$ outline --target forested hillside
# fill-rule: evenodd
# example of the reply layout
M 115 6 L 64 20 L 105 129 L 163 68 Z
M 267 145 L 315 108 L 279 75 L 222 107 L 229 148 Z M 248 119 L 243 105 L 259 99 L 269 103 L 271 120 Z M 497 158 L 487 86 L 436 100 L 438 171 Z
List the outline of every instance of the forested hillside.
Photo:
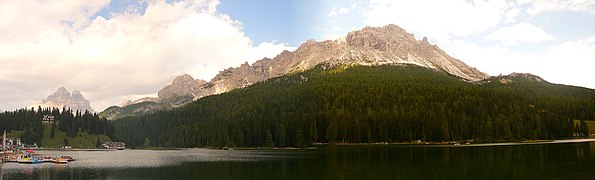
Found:
M 142 146 L 164 146 L 168 147 L 241 146 L 253 147 L 270 146 L 305 146 L 315 142 L 371 143 L 376 142 L 410 142 L 416 140 L 441 141 L 474 139 L 478 142 L 489 142 L 505 140 L 569 138 L 578 130 L 573 127 L 573 119 L 591 120 L 595 118 L 595 91 L 584 88 L 552 84 L 536 79 L 530 75 L 494 77 L 482 83 L 470 83 L 443 72 L 415 66 L 381 66 L 373 67 L 361 66 L 349 67 L 343 66 L 332 68 L 319 66 L 301 73 L 274 78 L 245 88 L 218 95 L 206 97 L 182 107 L 138 117 L 127 117 L 112 122 L 115 129 L 113 138 L 126 142 L 129 147 Z
M 34 108 L 28 109 L 22 109 L 14 111 L 7 111 L 0 113 L 0 129 L 9 131 L 24 131 L 21 135 L 21 139 L 24 143 L 31 144 L 36 143 L 40 146 L 44 146 L 42 140 L 44 137 L 44 128 L 50 127 L 50 139 L 55 138 L 56 132 L 64 132 L 70 137 L 74 137 L 83 132 L 90 134 L 103 135 L 111 136 L 113 129 L 110 123 L 104 118 L 99 118 L 98 114 L 93 114 L 86 111 L 84 113 L 79 111 L 73 112 L 69 109 L 64 109 L 60 110 L 56 108 L 43 108 L 39 107 L 36 111 Z M 54 121 L 48 126 L 44 126 L 42 120 L 44 116 L 52 116 Z M 63 141 L 63 138 L 58 141 Z

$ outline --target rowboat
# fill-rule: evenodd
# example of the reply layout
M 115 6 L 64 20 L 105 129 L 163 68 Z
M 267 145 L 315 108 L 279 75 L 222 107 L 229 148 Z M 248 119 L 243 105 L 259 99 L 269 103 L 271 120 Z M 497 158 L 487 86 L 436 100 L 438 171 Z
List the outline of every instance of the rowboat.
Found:
M 62 158 L 70 162 L 71 161 L 75 161 L 75 158 L 74 158 L 70 156 L 63 156 L 59 157 Z
M 4 161 L 5 163 L 10 162 L 14 163 L 18 162 L 18 158 L 14 157 L 5 156 L 4 159 Z
M 69 162 L 65 159 L 63 158 L 54 158 L 56 159 L 52 159 L 52 163 L 59 164 L 65 164 Z
M 44 162 L 53 162 L 53 158 L 50 156 L 44 156 L 43 159 Z
M 35 158 L 34 158 L 24 157 L 26 158 L 22 158 L 16 161 L 19 163 L 26 164 L 36 164 L 45 162 L 43 160 L 39 160 Z

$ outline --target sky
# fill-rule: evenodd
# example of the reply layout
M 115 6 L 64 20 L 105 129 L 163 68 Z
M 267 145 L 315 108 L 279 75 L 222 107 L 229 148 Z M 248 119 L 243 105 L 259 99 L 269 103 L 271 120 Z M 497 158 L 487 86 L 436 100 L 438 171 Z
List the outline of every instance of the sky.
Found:
M 399 0 L 286 0 L 195 0 L 191 1 L 169 0 L 103 0 L 87 1 L 71 0 L 37 1 L 3 0 L 0 4 L 0 110 L 12 110 L 35 105 L 62 86 L 71 91 L 78 90 L 90 101 L 93 108 L 100 111 L 110 106 L 148 96 L 156 96 L 157 91 L 172 81 L 176 76 L 186 73 L 196 78 L 210 80 L 221 70 L 247 62 L 252 63 L 264 57 L 273 57 L 284 50 L 294 51 L 302 42 L 311 39 L 320 40 L 335 39 L 368 26 L 380 26 L 395 24 L 414 34 L 417 39 L 427 38 L 450 55 L 490 75 L 497 75 L 518 72 L 535 74 L 550 82 L 585 87 L 595 90 L 595 0 Z

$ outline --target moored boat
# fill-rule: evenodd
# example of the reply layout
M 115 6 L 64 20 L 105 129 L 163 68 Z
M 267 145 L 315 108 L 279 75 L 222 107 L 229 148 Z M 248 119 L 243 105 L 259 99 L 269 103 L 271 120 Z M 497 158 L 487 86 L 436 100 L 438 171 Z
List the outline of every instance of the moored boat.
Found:
M 22 158 L 16 161 L 19 163 L 26 164 L 35 164 L 42 163 L 45 161 L 34 158 L 24 157 L 26 158 Z
M 69 162 L 65 159 L 63 158 L 55 158 L 50 162 L 57 164 L 65 164 Z
M 70 156 L 63 156 L 59 157 L 62 158 L 70 162 L 71 161 L 75 161 L 75 158 L 74 158 Z
M 18 158 L 9 157 L 5 157 L 4 161 L 5 163 L 10 162 L 14 163 L 18 162 Z
M 30 158 L 26 157 L 24 158 L 17 159 L 17 162 L 20 163 L 29 163 L 30 162 Z
M 44 156 L 43 159 L 44 162 L 53 162 L 53 158 L 50 156 Z

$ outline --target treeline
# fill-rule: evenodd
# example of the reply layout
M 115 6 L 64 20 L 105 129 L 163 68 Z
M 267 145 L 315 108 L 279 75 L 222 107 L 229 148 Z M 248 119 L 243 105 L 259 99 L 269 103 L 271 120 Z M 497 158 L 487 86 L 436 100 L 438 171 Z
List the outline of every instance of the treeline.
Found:
M 38 107 L 37 111 L 33 108 L 29 109 L 21 109 L 14 111 L 7 111 L 0 113 L 0 129 L 5 129 L 9 131 L 13 130 L 18 131 L 24 131 L 20 137 L 23 142 L 29 144 L 36 143 L 42 147 L 41 140 L 43 137 L 44 128 L 42 120 L 45 116 L 52 116 L 54 120 L 50 128 L 50 138 L 54 138 L 56 130 L 62 131 L 68 134 L 68 136 L 73 137 L 77 136 L 80 131 L 87 132 L 91 134 L 97 134 L 112 135 L 113 128 L 106 118 L 100 118 L 97 114 L 86 111 L 82 112 L 78 111 L 74 112 L 70 109 L 63 108 L 62 110 L 55 108 L 44 108 Z
M 496 78 L 481 84 L 468 83 L 447 74 L 415 66 L 395 66 L 336 68 L 328 69 L 320 66 L 306 72 L 271 79 L 248 87 L 219 95 L 206 97 L 179 108 L 138 117 L 128 117 L 113 121 L 115 129 L 113 138 L 126 142 L 128 146 L 204 147 L 243 146 L 253 147 L 272 146 L 306 146 L 316 142 L 373 143 L 378 142 L 445 141 L 474 139 L 479 142 L 531 139 L 557 139 L 587 134 L 583 130 L 574 128 L 573 119 L 595 120 L 595 91 L 588 89 L 513 78 L 511 82 L 502 85 Z

